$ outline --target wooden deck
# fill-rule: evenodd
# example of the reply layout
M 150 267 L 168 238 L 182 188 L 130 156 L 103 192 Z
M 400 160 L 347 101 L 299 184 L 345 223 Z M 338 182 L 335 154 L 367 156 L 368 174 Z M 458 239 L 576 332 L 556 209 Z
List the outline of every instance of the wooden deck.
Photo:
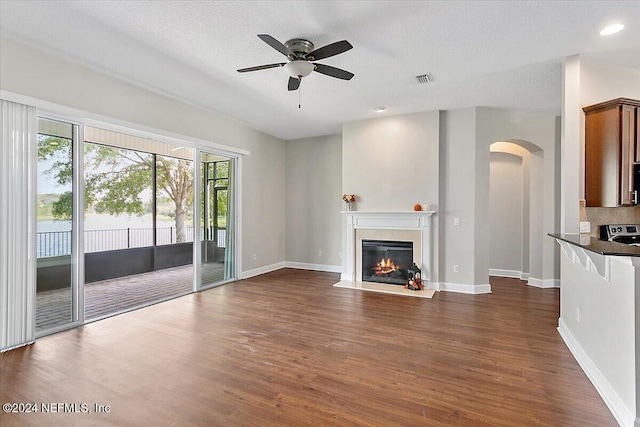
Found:
M 517 280 L 491 278 L 493 294 L 475 295 L 439 292 L 431 300 L 332 287 L 340 279 L 338 274 L 285 269 L 168 301 L 36 340 L 35 344 L 3 353 L 0 357 L 0 402 L 49 402 L 86 403 L 93 413 L 54 413 L 0 414 L 0 426 L 96 425 L 159 426 L 394 426 L 617 426 L 615 420 L 563 342 L 556 329 L 559 312 L 559 290 L 532 288 Z M 107 413 L 94 413 L 94 404 L 110 406 Z
M 96 282 L 85 285 L 85 319 L 90 320 L 154 302 L 190 293 L 193 287 L 193 265 L 179 267 Z M 60 289 L 38 293 L 36 300 L 36 327 L 38 331 L 69 322 L 71 314 L 70 289 Z M 224 279 L 224 264 L 218 263 L 203 264 L 202 273 L 203 283 L 213 283 Z

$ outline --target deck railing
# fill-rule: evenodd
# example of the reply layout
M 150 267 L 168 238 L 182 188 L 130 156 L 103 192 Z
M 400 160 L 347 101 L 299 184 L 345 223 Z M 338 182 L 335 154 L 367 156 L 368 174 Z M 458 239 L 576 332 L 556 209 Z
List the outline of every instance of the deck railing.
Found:
M 153 228 L 126 228 L 124 229 L 92 230 L 84 230 L 84 253 L 153 246 Z M 72 236 L 71 231 L 55 231 L 53 232 L 38 232 L 36 238 L 37 258 L 70 255 L 72 248 Z M 156 245 L 165 245 L 177 243 L 176 227 L 164 227 L 156 229 Z M 224 249 L 226 240 L 226 229 L 218 227 L 216 235 L 217 247 Z M 193 227 L 184 227 L 184 242 L 193 242 Z

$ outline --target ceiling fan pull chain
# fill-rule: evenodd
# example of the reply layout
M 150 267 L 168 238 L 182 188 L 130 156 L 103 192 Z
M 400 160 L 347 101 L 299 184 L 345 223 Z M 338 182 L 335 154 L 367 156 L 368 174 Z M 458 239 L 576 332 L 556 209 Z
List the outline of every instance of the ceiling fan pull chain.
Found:
M 300 102 L 301 96 L 301 88 L 300 86 L 298 90 L 299 98 L 299 110 L 301 107 L 301 100 Z

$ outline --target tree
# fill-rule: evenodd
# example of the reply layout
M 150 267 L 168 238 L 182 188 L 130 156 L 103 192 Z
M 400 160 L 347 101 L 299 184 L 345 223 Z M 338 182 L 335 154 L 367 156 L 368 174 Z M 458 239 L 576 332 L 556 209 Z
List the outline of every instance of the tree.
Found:
M 140 216 L 144 214 L 145 206 L 143 197 L 152 190 L 153 164 L 153 155 L 136 151 L 86 143 L 84 160 L 85 178 L 85 189 L 95 200 L 94 207 L 97 212 L 118 215 L 126 214 Z
M 175 210 L 176 240 L 178 243 L 186 241 L 185 230 L 185 223 L 187 210 L 192 201 L 193 181 L 191 162 L 183 159 L 174 159 L 163 156 L 157 156 L 156 160 L 157 168 L 157 186 L 163 190 L 175 204 Z
M 85 209 L 92 205 L 96 211 L 116 215 L 125 214 L 142 216 L 145 212 L 145 196 L 149 195 L 153 188 L 153 176 L 154 166 L 156 170 L 156 181 L 158 190 L 163 192 L 175 203 L 174 216 L 178 243 L 186 241 L 185 225 L 193 193 L 193 180 L 191 162 L 183 159 L 178 159 L 157 155 L 155 166 L 153 154 L 89 143 L 84 144 L 85 153 L 84 161 L 85 177 Z M 55 175 L 57 182 L 62 185 L 69 184 L 73 178 L 72 159 L 70 147 L 71 142 L 62 138 L 40 135 L 38 153 L 41 160 L 54 160 L 52 165 L 46 173 Z M 70 219 L 72 215 L 72 192 L 66 192 L 52 205 L 52 213 L 56 219 Z
M 45 174 L 50 176 L 54 174 L 58 184 L 68 188 L 72 183 L 73 176 L 72 171 L 72 143 L 70 139 L 39 134 L 38 137 L 38 156 L 39 160 L 50 161 L 52 164 Z M 51 203 L 51 212 L 55 219 L 71 220 L 72 216 L 72 191 L 66 191 Z

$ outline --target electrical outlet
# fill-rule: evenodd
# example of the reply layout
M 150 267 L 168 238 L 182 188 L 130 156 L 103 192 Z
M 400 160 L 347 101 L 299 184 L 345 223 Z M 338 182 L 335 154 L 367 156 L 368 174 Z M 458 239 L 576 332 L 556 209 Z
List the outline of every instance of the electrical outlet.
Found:
M 453 225 L 456 226 L 460 226 L 460 219 L 459 217 L 455 217 L 453 220 Z
M 453 266 L 453 271 L 454 273 L 458 273 L 460 272 L 460 268 L 459 265 L 455 264 Z
M 254 252 L 253 257 L 254 262 L 256 259 L 257 261 L 257 256 Z
M 582 233 L 590 233 L 590 222 L 586 221 L 581 221 L 579 224 L 579 232 Z
M 322 257 L 323 255 L 322 251 L 318 251 L 318 257 Z
M 578 308 L 576 308 L 576 318 L 577 322 L 580 322 L 580 309 Z

